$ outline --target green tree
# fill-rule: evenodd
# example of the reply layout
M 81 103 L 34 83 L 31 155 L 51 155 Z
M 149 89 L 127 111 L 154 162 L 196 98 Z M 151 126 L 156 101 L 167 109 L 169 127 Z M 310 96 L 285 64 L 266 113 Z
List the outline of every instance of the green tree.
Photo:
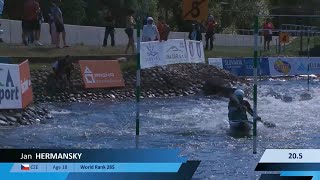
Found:
M 64 21 L 66 24 L 70 24 L 81 25 L 84 21 L 86 18 L 86 12 L 85 10 L 87 5 L 84 0 L 65 0 L 67 1 L 62 1 L 61 5 L 61 9 L 63 13 Z
M 85 26 L 86 25 L 95 26 L 104 26 L 104 16 L 103 12 L 104 8 L 100 0 L 87 0 L 86 3 L 87 3 L 86 10 L 86 17 L 84 21 Z

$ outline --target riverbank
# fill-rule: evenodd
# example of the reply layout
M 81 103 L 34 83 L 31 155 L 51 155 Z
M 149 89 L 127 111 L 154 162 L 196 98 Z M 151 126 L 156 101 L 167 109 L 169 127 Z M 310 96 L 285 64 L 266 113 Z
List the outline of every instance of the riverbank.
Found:
M 52 118 L 47 110 L 41 106 L 42 103 L 79 102 L 108 101 L 106 100 L 134 99 L 135 97 L 136 72 L 131 68 L 127 68 L 123 73 L 123 77 L 125 81 L 125 87 L 120 89 L 85 89 L 84 84 L 82 80 L 79 66 L 76 64 L 75 69 L 72 73 L 72 85 L 64 89 L 57 88 L 52 76 L 52 71 L 47 68 L 37 68 L 31 70 L 31 77 L 34 99 L 34 104 L 23 110 L 4 110 L 0 111 L 0 126 L 4 126 L 27 125 L 39 123 L 45 123 L 48 119 Z M 224 86 L 235 85 L 238 83 L 244 83 L 245 80 L 232 75 L 226 71 L 204 64 L 179 64 L 177 65 L 171 65 L 164 67 L 159 67 L 143 70 L 141 73 L 141 98 L 169 97 L 184 96 L 189 96 L 202 93 L 203 86 L 208 79 L 214 78 L 224 83 Z

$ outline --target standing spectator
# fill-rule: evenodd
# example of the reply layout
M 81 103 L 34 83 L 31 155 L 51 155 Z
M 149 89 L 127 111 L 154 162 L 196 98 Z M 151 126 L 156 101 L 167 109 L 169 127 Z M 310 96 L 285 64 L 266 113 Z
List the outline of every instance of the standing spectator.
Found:
M 38 12 L 40 11 L 40 7 L 38 3 L 34 0 L 26 0 L 24 4 L 23 14 L 22 21 L 22 31 L 23 29 L 22 38 L 23 42 L 27 47 L 28 43 L 28 40 L 32 33 L 33 33 L 37 30 L 38 18 Z
M 210 42 L 210 50 L 214 49 L 213 48 L 213 43 L 214 37 L 215 31 L 214 33 L 215 27 L 218 24 L 215 21 L 213 16 L 211 14 L 208 19 L 206 31 L 206 36 L 205 34 L 206 40 L 206 48 L 204 49 L 208 50 L 209 46 L 209 40 Z
M 274 28 L 274 27 L 270 19 L 268 18 L 267 18 L 263 26 L 264 30 L 264 49 L 266 52 L 266 44 L 267 46 L 267 50 L 270 51 L 270 43 L 272 40 L 272 35 L 273 35 L 272 31 Z
M 112 15 L 111 11 L 108 11 L 106 14 L 105 20 L 106 22 L 105 35 L 103 45 L 105 48 L 107 45 L 108 37 L 110 34 L 111 38 L 111 46 L 114 47 L 115 45 L 115 41 L 114 37 L 115 31 L 115 24 L 114 17 Z
M 193 29 L 189 34 L 189 39 L 191 40 L 202 41 L 202 35 L 200 29 L 200 27 L 198 23 L 194 24 L 193 25 Z
M 35 26 L 35 30 L 33 34 L 34 34 L 34 38 L 36 45 L 42 46 L 42 44 L 40 42 L 41 26 L 41 25 L 44 21 L 44 20 L 40 7 L 37 12 L 37 21 Z M 36 1 L 38 1 L 37 3 L 39 4 L 39 0 Z
M 56 45 L 57 43 L 57 32 L 54 19 L 54 15 L 53 15 L 55 8 L 56 7 L 52 5 L 52 7 L 50 7 L 50 10 L 48 16 L 49 14 L 49 20 L 48 22 L 49 26 L 49 30 L 51 37 L 51 41 L 52 45 Z
M 136 24 L 136 23 L 133 16 L 134 12 L 132 11 L 130 11 L 128 16 L 127 17 L 126 22 L 126 26 L 125 33 L 127 34 L 128 38 L 128 42 L 125 52 L 125 54 L 127 54 L 130 47 L 132 48 L 132 51 L 133 55 L 135 51 L 134 36 L 134 27 Z
M 58 6 L 57 7 L 57 3 L 61 2 L 61 0 L 53 0 L 52 6 L 52 13 L 55 24 L 55 26 L 57 34 L 56 47 L 59 48 L 60 48 L 60 37 L 62 33 L 62 38 L 64 46 L 65 49 L 65 47 L 69 47 L 66 43 L 66 34 L 64 24 L 62 13 L 62 12 Z
M 147 25 L 144 25 L 142 35 L 142 42 L 153 41 L 159 40 L 160 42 L 160 37 L 159 32 L 157 28 L 154 24 L 154 21 L 152 17 L 148 17 L 147 20 Z
M 160 36 L 160 41 L 167 41 L 168 39 L 168 38 L 170 31 L 170 27 L 165 23 L 164 18 L 160 16 L 158 19 L 157 28 L 159 32 Z

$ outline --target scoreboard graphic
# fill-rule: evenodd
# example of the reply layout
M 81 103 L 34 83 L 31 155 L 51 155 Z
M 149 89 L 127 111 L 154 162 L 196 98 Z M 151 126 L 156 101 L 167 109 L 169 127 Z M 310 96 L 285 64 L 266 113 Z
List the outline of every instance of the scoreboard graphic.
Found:
M 124 150 L 37 150 L 8 150 L 0 150 L 0 179 L 9 180 L 29 180 L 41 180 L 45 179 L 62 180 L 80 180 L 91 179 L 89 180 L 111 179 L 115 180 L 122 179 L 131 179 L 136 180 L 153 179 L 157 180 L 164 179 L 192 179 L 193 176 L 201 161 L 188 161 L 186 157 L 179 157 L 179 150 L 144 150 L 140 149 Z
M 260 180 L 312 180 L 320 180 L 320 150 L 316 149 L 267 149 L 264 153 L 258 164 L 255 169 L 255 171 L 269 172 L 268 174 L 263 174 L 260 178 Z M 276 174 L 270 174 L 270 172 L 273 172 Z

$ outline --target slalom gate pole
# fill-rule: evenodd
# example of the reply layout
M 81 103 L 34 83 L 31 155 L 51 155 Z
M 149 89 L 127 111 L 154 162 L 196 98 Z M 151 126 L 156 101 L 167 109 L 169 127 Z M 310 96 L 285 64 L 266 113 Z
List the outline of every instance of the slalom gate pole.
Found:
M 257 154 L 257 76 L 258 52 L 258 36 L 259 22 L 259 18 L 257 15 L 255 18 L 255 25 L 254 42 L 254 87 L 253 91 L 254 103 L 253 107 L 254 112 L 253 127 L 253 154 Z
M 308 61 L 310 58 L 310 31 L 309 29 L 308 34 L 307 46 L 308 56 Z M 308 63 L 308 91 L 310 91 L 310 66 Z
M 140 29 L 141 17 L 139 17 L 136 24 L 137 32 L 137 42 L 136 57 L 137 61 L 136 68 L 136 148 L 138 148 L 138 138 L 140 134 L 140 103 L 141 85 L 141 74 L 140 57 Z
M 261 67 L 262 57 L 263 55 L 262 54 L 263 44 L 263 40 L 261 35 L 260 40 L 260 58 L 258 66 L 259 64 L 259 77 L 260 79 L 258 80 L 262 81 L 262 75 L 261 70 L 262 72 Z

